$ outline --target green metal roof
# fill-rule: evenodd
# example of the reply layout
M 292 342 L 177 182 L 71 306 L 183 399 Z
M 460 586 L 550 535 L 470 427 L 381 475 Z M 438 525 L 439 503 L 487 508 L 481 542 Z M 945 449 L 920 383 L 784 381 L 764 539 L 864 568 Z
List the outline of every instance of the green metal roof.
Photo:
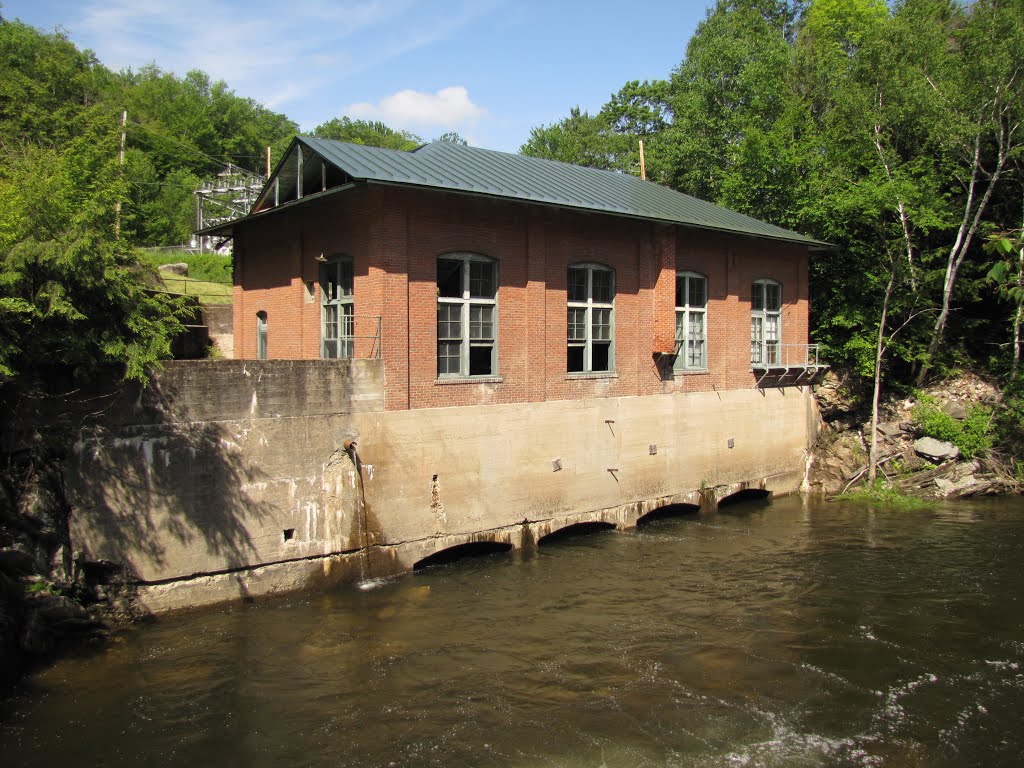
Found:
M 822 247 L 825 243 L 630 175 L 444 142 L 432 142 L 409 152 L 383 149 L 299 135 L 285 159 L 299 146 L 306 148 L 354 180 L 421 187 L 592 211 Z M 257 202 L 256 209 L 268 199 L 276 177 L 294 179 L 295 171 L 286 167 L 283 159 Z

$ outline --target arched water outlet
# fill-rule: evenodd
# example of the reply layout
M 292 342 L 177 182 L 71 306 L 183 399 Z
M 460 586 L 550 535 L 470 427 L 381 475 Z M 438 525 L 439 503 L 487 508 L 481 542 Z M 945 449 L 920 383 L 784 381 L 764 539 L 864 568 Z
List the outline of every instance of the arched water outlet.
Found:
M 766 501 L 771 499 L 771 492 L 760 488 L 746 488 L 738 491 L 722 499 L 718 503 L 719 509 L 741 503 L 753 501 Z
M 498 553 L 506 553 L 512 551 L 512 544 L 507 542 L 481 541 L 474 541 L 445 548 L 414 563 L 412 571 L 420 571 L 429 567 L 448 564 L 467 559 L 489 556 Z
M 573 524 L 559 529 L 542 537 L 538 541 L 538 545 L 543 546 L 578 537 L 590 535 L 616 529 L 615 524 L 601 521 L 592 521 Z
M 681 503 L 675 503 L 656 508 L 638 518 L 636 525 L 640 527 L 661 519 L 695 515 L 700 511 L 700 506 L 695 504 Z

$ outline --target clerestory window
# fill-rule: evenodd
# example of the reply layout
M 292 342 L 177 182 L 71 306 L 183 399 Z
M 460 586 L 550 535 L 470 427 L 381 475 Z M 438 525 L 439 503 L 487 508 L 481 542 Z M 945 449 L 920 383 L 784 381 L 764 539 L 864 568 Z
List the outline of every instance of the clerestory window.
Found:
M 437 258 L 437 367 L 438 377 L 497 377 L 497 265 L 495 261 L 481 255 L 466 253 L 456 253 Z
M 751 362 L 754 367 L 779 365 L 781 356 L 781 306 L 782 288 L 780 284 L 772 280 L 757 280 L 752 283 L 751 296 Z
M 337 256 L 320 265 L 320 277 L 322 320 L 322 333 L 321 356 L 328 359 L 349 358 L 353 357 L 353 324 L 354 320 L 353 263 L 351 257 Z
M 567 302 L 567 373 L 611 372 L 614 368 L 614 334 L 613 330 L 615 283 L 613 270 L 597 264 L 581 264 L 568 267 Z
M 692 272 L 685 271 L 677 273 L 676 282 L 676 358 L 674 366 L 676 370 L 705 370 L 707 366 L 707 280 L 705 276 Z

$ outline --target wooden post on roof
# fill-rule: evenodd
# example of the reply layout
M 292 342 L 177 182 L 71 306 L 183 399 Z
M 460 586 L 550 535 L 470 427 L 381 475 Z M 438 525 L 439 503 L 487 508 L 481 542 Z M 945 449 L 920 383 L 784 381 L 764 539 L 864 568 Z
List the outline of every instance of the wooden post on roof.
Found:
M 119 161 L 120 169 L 120 173 L 123 180 L 123 171 L 125 156 L 126 129 L 127 113 L 125 109 L 122 113 L 121 124 Z M 119 192 L 119 198 L 115 204 L 115 220 L 114 224 L 115 234 L 115 240 L 119 239 L 120 227 L 121 209 L 122 205 Z
M 266 149 L 266 174 L 269 179 L 271 172 L 271 147 L 268 145 Z
M 646 180 L 645 160 L 644 149 L 644 143 L 642 139 L 639 142 L 640 171 L 641 179 Z

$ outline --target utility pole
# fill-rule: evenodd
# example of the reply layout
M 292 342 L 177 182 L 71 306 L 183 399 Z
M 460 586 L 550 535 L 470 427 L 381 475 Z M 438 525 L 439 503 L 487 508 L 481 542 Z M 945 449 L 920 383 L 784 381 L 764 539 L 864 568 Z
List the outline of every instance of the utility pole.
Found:
M 120 143 L 119 162 L 121 178 L 123 180 L 125 152 L 127 112 L 125 109 L 122 113 L 121 124 Z M 115 202 L 115 239 L 119 240 L 121 211 L 122 204 L 120 198 Z

